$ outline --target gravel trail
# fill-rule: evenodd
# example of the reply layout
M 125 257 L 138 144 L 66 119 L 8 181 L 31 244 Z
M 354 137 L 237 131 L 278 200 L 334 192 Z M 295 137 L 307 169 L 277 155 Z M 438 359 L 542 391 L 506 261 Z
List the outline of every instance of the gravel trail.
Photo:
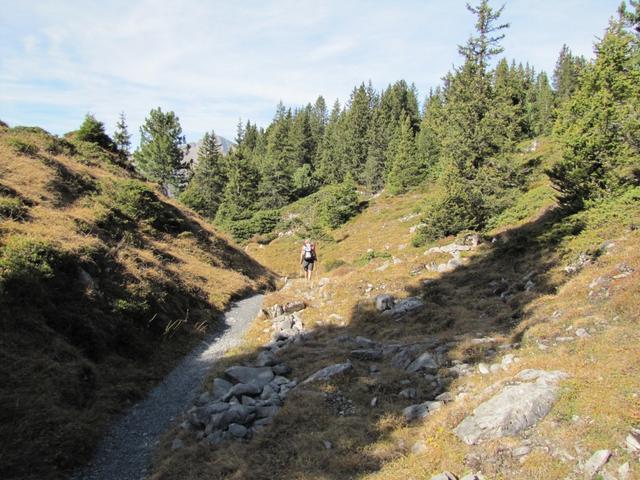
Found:
M 147 398 L 137 404 L 115 423 L 99 444 L 94 458 L 90 464 L 72 475 L 71 480 L 139 480 L 147 475 L 152 452 L 160 438 L 170 425 L 173 420 L 192 404 L 209 369 L 228 349 L 239 344 L 244 334 L 260 310 L 264 296 L 259 293 L 234 304 L 230 310 L 225 313 L 225 326 L 222 331 L 210 336 L 184 358 L 180 364 L 156 387 L 151 391 Z

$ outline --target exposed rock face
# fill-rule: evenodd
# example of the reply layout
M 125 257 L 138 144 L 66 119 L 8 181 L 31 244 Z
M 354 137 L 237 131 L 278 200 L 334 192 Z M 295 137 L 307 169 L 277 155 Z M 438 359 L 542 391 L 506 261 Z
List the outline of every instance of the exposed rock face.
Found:
M 470 445 L 477 444 L 487 440 L 516 434 L 525 429 L 535 424 L 547 414 L 556 400 L 559 388 L 558 384 L 560 380 L 567 377 L 565 373 L 558 371 L 549 372 L 537 370 L 525 370 L 516 376 L 520 383 L 504 387 L 500 392 L 476 408 L 473 413 L 462 421 L 454 430 L 457 436 L 466 443 Z
M 296 312 L 292 314 L 287 314 L 279 316 L 273 319 L 273 326 L 274 330 L 272 337 L 273 342 L 283 341 L 285 344 L 296 339 L 303 333 L 304 329 L 302 321 Z
M 375 299 L 375 306 L 378 311 L 384 311 L 393 308 L 395 301 L 393 296 L 388 294 L 378 295 Z
M 302 384 L 310 383 L 316 381 L 322 381 L 327 380 L 332 377 L 343 374 L 351 370 L 353 368 L 352 363 L 348 362 L 346 363 L 341 363 L 328 366 L 316 372 L 303 381 Z
M 408 298 L 397 301 L 392 308 L 388 309 L 383 312 L 383 315 L 393 317 L 400 317 L 409 313 L 422 309 L 424 306 L 424 302 L 418 297 L 408 297 Z

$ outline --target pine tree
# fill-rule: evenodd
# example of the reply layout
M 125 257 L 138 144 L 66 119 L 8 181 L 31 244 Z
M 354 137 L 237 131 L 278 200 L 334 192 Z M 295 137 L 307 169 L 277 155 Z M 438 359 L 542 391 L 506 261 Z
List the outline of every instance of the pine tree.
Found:
M 326 185 L 341 182 L 344 177 L 344 173 L 345 169 L 342 162 L 342 153 L 344 150 L 344 133 L 343 128 L 344 118 L 340 104 L 337 99 L 334 104 L 324 133 L 318 167 L 316 173 L 318 179 L 321 183 Z
M 139 149 L 134 153 L 134 160 L 136 168 L 148 179 L 160 183 L 165 193 L 169 194 L 174 189 L 179 190 L 181 177 L 178 171 L 183 167 L 182 163 L 184 152 L 185 139 L 177 116 L 172 111 L 165 113 L 159 107 L 152 110 L 140 129 L 141 140 Z
M 382 111 L 379 107 L 374 109 L 370 126 L 367 136 L 368 149 L 367 152 L 367 158 L 362 175 L 364 183 L 370 191 L 376 192 L 380 190 L 384 187 L 386 178 L 386 154 L 388 146 L 388 142 L 386 136 L 386 130 Z
M 435 91 L 431 91 L 425 102 L 424 113 L 421 123 L 420 130 L 416 138 L 416 144 L 417 154 L 422 162 L 428 170 L 435 170 L 440 161 L 441 141 L 442 134 L 443 112 L 444 107 L 443 102 L 443 95 L 439 86 Z
M 630 185 L 639 185 L 638 166 L 640 162 L 639 136 L 640 128 L 637 113 L 640 109 L 640 49 L 637 37 L 625 30 L 623 21 L 612 21 L 604 37 L 596 46 L 596 63 L 587 67 L 583 73 L 579 88 L 562 110 L 557 123 L 556 134 L 560 136 L 564 144 L 563 159 L 548 172 L 560 194 L 560 199 L 564 204 L 574 208 L 581 208 L 586 202 L 608 196 Z
M 131 140 L 131 136 L 128 131 L 128 126 L 127 126 L 124 112 L 121 112 L 113 136 L 113 141 L 122 160 L 126 162 L 129 158 L 130 154 Z
M 320 206 L 319 215 L 320 219 L 323 223 L 331 228 L 335 228 L 346 222 L 350 218 L 356 214 L 358 210 L 358 198 L 356 190 L 356 185 L 350 173 L 346 173 L 344 181 L 339 184 L 330 186 L 326 191 Z
M 367 138 L 372 112 L 372 105 L 371 90 L 366 88 L 364 83 L 354 89 L 351 95 L 348 109 L 345 115 L 344 134 L 344 141 L 345 151 L 340 153 L 340 160 L 346 172 L 350 173 L 359 181 L 364 181 L 362 173 L 367 159 L 367 153 L 368 149 Z
M 574 93 L 578 87 L 579 83 L 580 75 L 586 64 L 586 60 L 582 57 L 578 57 L 573 55 L 569 47 L 565 44 L 560 51 L 558 59 L 556 63 L 553 75 L 553 85 L 558 103 L 561 104 L 568 100 Z
M 393 194 L 402 193 L 406 191 L 411 187 L 417 186 L 424 180 L 426 172 L 425 165 L 421 162 L 416 150 L 411 120 L 408 116 L 402 122 L 398 134 L 397 146 L 394 159 L 387 180 L 387 185 L 389 192 Z
M 555 117 L 554 96 L 546 73 L 542 72 L 537 77 L 535 86 L 532 89 L 528 102 L 529 116 L 529 122 L 531 126 L 531 132 L 534 136 L 550 134 Z
M 216 213 L 223 197 L 223 190 L 227 180 L 227 176 L 221 149 L 214 132 L 205 133 L 198 154 L 197 163 L 193 176 L 184 192 L 180 196 L 180 200 L 204 216 L 211 219 L 215 218 Z
M 113 151 L 115 150 L 114 141 L 106 134 L 104 124 L 96 119 L 94 115 L 87 113 L 83 122 L 76 133 L 76 138 L 79 140 L 94 143 L 105 149 Z
M 255 187 L 259 181 L 259 174 L 250 161 L 244 154 L 242 150 L 238 149 L 231 152 L 228 157 L 227 166 L 227 181 L 223 190 L 222 201 L 217 210 L 215 219 L 216 223 L 223 225 L 228 225 L 233 222 L 250 218 L 256 210 L 256 207 L 258 194 Z

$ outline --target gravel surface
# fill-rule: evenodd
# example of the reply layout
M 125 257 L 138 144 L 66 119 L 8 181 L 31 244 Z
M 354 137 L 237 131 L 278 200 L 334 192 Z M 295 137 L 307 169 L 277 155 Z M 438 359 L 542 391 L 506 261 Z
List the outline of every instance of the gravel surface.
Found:
M 225 315 L 225 327 L 222 331 L 209 337 L 189 354 L 183 360 L 157 387 L 152 390 L 146 399 L 136 405 L 115 423 L 99 444 L 94 458 L 89 465 L 72 475 L 71 480 L 134 480 L 143 479 L 147 475 L 153 449 L 156 447 L 162 434 L 168 429 L 174 419 L 192 405 L 200 391 L 201 384 L 212 365 L 230 348 L 239 344 L 244 334 L 260 310 L 264 295 L 258 294 L 235 303 Z

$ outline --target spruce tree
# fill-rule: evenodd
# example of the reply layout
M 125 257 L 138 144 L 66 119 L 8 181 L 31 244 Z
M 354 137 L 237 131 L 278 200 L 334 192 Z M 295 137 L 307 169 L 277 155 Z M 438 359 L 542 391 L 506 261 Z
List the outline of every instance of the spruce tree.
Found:
M 382 110 L 379 107 L 374 109 L 370 126 L 367 136 L 368 149 L 367 152 L 367 157 L 362 175 L 364 183 L 370 191 L 375 192 L 380 190 L 384 187 L 386 179 L 386 154 L 388 146 L 388 142 L 386 136 L 386 127 Z
M 159 183 L 167 195 L 174 190 L 179 190 L 181 177 L 179 171 L 183 167 L 182 163 L 184 152 L 185 139 L 177 116 L 172 111 L 164 113 L 159 106 L 157 109 L 152 109 L 144 124 L 140 128 L 141 139 L 139 148 L 134 154 L 135 167 L 148 179 Z
M 323 136 L 320 156 L 316 176 L 321 183 L 326 185 L 341 182 L 344 177 L 344 173 L 345 169 L 342 162 L 342 152 L 345 150 L 344 145 L 344 129 L 343 131 L 344 118 L 340 104 L 337 99 L 334 104 Z
M 82 124 L 76 133 L 76 138 L 79 140 L 94 143 L 105 149 L 113 151 L 115 150 L 114 141 L 106 134 L 103 122 L 97 120 L 93 114 L 87 113 Z
M 345 115 L 344 134 L 344 144 L 345 150 L 339 153 L 341 163 L 346 171 L 359 181 L 364 181 L 362 173 L 367 159 L 367 153 L 368 149 L 367 138 L 372 112 L 372 105 L 371 90 L 365 87 L 364 83 L 354 89 L 351 95 L 348 109 Z
M 579 83 L 580 75 L 586 64 L 586 60 L 582 57 L 578 57 L 573 55 L 569 47 L 565 44 L 560 51 L 558 59 L 556 63 L 553 75 L 553 86 L 558 103 L 562 104 L 568 100 L 574 93 L 578 87 Z
M 128 127 L 126 123 L 126 120 L 124 112 L 121 112 L 113 136 L 113 141 L 122 160 L 126 162 L 129 158 L 130 154 L 131 140 L 131 136 L 128 131 Z
M 420 130 L 416 138 L 416 144 L 417 154 L 422 162 L 428 170 L 434 171 L 439 166 L 441 145 L 443 117 L 443 95 L 439 86 L 435 91 L 431 91 L 425 102 L 423 117 L 421 123 Z
M 411 120 L 407 115 L 402 122 L 398 134 L 397 146 L 393 162 L 387 180 L 387 186 L 390 193 L 395 194 L 402 193 L 406 191 L 411 187 L 417 186 L 424 180 L 426 172 L 425 165 L 421 162 L 416 150 Z
M 227 179 L 226 171 L 220 145 L 217 140 L 214 131 L 205 133 L 198 153 L 197 162 L 193 176 L 184 192 L 180 196 L 181 201 L 209 219 L 213 219 L 222 200 L 224 187 Z
M 256 207 L 258 196 L 255 186 L 259 183 L 259 174 L 250 161 L 245 155 L 242 149 L 233 150 L 228 156 L 227 167 L 227 181 L 223 190 L 222 201 L 217 210 L 215 219 L 216 223 L 223 225 L 228 225 L 234 222 L 250 218 L 257 209 Z

